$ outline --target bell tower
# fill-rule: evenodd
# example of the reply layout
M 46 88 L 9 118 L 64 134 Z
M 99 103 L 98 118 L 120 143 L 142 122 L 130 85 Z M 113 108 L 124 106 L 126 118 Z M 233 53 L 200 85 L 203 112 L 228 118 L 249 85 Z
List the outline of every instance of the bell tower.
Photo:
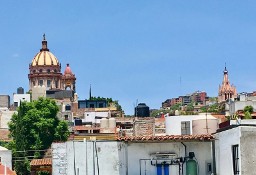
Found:
M 76 92 L 76 88 L 75 83 L 76 85 L 76 79 L 75 74 L 73 74 L 69 65 L 70 64 L 67 64 L 63 75 L 62 78 L 62 89 L 66 90 L 70 89 L 68 90 L 74 90 L 72 91 Z
M 223 75 L 224 73 L 223 78 L 222 85 L 219 85 L 218 100 L 219 103 L 225 101 L 229 99 L 233 99 L 237 97 L 236 87 L 230 84 L 228 77 L 228 72 L 225 64 L 225 70 L 224 68 Z

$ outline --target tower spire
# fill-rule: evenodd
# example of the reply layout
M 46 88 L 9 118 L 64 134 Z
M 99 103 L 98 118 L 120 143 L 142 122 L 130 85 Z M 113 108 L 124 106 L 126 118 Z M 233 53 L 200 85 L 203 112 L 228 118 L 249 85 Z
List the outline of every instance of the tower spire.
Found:
M 91 83 L 90 85 L 89 96 L 89 100 L 93 99 L 92 98 L 91 93 Z
M 42 45 L 42 49 L 39 50 L 42 51 L 49 51 L 49 49 L 47 47 L 47 41 L 45 36 L 45 32 L 43 35 Z
M 220 87 L 219 85 L 218 101 L 219 103 L 225 101 L 229 99 L 232 99 L 237 97 L 236 89 L 235 86 L 231 85 L 229 81 L 228 75 L 228 71 L 226 67 L 226 62 L 225 64 L 225 68 L 223 72 L 224 76 L 223 74 L 223 79 L 222 84 Z

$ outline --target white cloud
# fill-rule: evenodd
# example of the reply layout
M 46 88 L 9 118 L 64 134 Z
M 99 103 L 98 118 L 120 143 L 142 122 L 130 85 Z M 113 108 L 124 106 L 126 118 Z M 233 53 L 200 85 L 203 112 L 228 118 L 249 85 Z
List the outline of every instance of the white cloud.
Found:
M 12 53 L 12 57 L 16 58 L 20 56 L 19 55 L 18 53 L 14 53 L 13 55 Z

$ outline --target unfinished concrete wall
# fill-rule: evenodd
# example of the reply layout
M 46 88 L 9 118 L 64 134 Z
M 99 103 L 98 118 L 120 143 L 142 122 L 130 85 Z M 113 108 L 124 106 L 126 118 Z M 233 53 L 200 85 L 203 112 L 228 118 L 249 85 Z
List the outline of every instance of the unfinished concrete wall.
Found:
M 8 122 L 10 122 L 11 118 L 14 113 L 18 113 L 16 111 L 2 110 L 0 110 L 0 128 L 5 128 L 5 129 L 9 128 L 8 126 Z
M 240 160 L 241 158 L 241 175 L 248 175 L 256 172 L 256 168 L 255 164 L 256 160 L 256 151 L 255 147 L 256 143 L 256 127 L 247 127 L 243 126 L 245 127 L 241 127 L 241 139 L 240 143 L 241 147 L 240 149 L 241 155 Z
M 2 108 L 7 107 L 5 108 L 10 108 L 10 96 L 8 95 L 0 95 L 0 107 Z
M 155 135 L 155 119 L 153 118 L 148 118 L 144 117 L 146 118 L 139 118 L 134 121 L 134 136 L 151 136 Z

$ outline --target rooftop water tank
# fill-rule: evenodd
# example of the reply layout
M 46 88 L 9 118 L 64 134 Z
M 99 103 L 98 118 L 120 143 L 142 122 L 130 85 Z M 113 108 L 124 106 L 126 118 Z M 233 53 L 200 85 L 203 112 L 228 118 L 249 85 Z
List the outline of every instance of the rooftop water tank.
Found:
M 101 128 L 108 128 L 109 126 L 109 122 L 107 118 L 103 118 L 100 120 L 100 124 Z
M 110 118 L 109 121 L 109 128 L 115 128 L 116 126 L 116 119 L 114 118 Z
M 140 103 L 136 106 L 138 107 L 135 107 L 135 116 L 138 117 L 149 117 L 150 116 L 149 107 L 144 103 Z
M 179 116 L 179 110 L 175 110 L 175 116 Z
M 20 88 L 17 88 L 17 94 L 24 94 L 24 89 L 22 87 L 18 87 Z

